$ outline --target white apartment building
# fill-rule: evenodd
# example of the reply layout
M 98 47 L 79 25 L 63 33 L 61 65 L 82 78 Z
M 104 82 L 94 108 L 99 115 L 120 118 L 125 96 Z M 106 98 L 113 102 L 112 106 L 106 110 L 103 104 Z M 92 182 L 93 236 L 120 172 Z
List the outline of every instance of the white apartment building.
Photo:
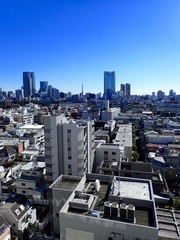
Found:
M 24 165 L 21 170 L 20 176 L 16 179 L 16 192 L 19 194 L 24 194 L 30 199 L 34 199 L 38 198 L 39 199 L 44 198 L 44 195 L 46 187 L 44 177 L 44 171 L 45 165 L 41 167 L 39 165 L 37 161 L 36 163 L 31 162 L 27 164 L 25 164 L 30 166 L 28 169 L 28 166 L 25 169 Z M 44 164 L 42 163 L 41 163 L 42 166 Z
M 101 162 L 105 161 L 109 162 L 113 161 L 115 162 L 119 162 L 122 157 L 124 157 L 124 147 L 120 147 L 120 145 L 118 144 L 110 144 L 112 143 L 106 144 L 101 144 L 100 142 L 96 148 L 96 154 L 95 161 L 96 159 L 96 164 L 98 167 L 101 163 Z
M 108 110 L 102 111 L 102 120 L 105 121 L 114 120 L 114 118 L 118 117 L 119 113 L 120 115 L 121 109 L 119 108 L 109 108 Z
M 61 164 L 59 156 L 63 152 L 60 152 L 60 146 L 59 148 L 60 142 L 62 143 L 62 139 L 59 137 L 59 133 L 58 124 L 66 122 L 68 120 L 63 116 L 65 115 L 51 115 L 53 116 L 48 115 L 44 117 L 44 130 L 45 148 L 45 152 L 46 172 L 46 181 L 47 185 L 51 185 L 63 172 L 62 164 Z
M 118 131 L 116 137 L 114 141 L 114 144 L 118 144 L 121 146 L 119 147 L 124 147 L 124 149 L 125 157 L 126 157 L 130 160 L 132 160 L 132 124 L 120 124 L 116 125 L 118 126 Z
M 48 184 L 50 184 L 54 181 L 62 174 L 78 176 L 83 176 L 84 173 L 91 172 L 93 163 L 94 155 L 93 156 L 94 148 L 94 121 L 84 121 L 86 120 L 76 121 L 71 120 L 69 121 L 65 120 L 61 115 L 59 116 L 45 116 L 44 120 L 45 134 L 45 149 L 46 169 L 47 175 L 46 179 Z

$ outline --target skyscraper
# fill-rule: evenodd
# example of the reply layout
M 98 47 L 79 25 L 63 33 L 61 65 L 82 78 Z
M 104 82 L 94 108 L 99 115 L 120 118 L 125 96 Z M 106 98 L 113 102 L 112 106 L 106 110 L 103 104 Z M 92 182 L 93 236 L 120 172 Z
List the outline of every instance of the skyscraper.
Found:
M 40 81 L 40 88 L 39 92 L 47 92 L 48 90 L 48 81 Z
M 131 85 L 128 83 L 126 83 L 126 97 L 130 97 L 131 93 Z
M 123 96 L 125 96 L 125 84 L 121 84 L 120 87 L 120 91 L 124 92 L 123 93 Z
M 104 97 L 109 100 L 111 100 L 113 95 L 115 94 L 115 71 L 111 72 L 109 72 L 105 71 L 104 74 Z
M 34 72 L 23 72 L 23 83 L 24 93 L 24 97 L 29 97 L 35 94 L 36 91 L 35 86 L 35 77 Z

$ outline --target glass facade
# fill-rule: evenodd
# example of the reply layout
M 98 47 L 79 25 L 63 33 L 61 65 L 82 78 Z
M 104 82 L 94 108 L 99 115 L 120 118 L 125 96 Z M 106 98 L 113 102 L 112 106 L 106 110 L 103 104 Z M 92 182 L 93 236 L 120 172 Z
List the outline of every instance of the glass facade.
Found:
M 34 95 L 36 93 L 35 82 L 35 76 L 34 72 L 23 72 L 23 83 L 24 93 L 24 97 L 28 97 Z
M 111 100 L 113 95 L 115 94 L 115 71 L 111 72 L 109 72 L 105 71 L 104 74 L 104 97 L 109 100 Z

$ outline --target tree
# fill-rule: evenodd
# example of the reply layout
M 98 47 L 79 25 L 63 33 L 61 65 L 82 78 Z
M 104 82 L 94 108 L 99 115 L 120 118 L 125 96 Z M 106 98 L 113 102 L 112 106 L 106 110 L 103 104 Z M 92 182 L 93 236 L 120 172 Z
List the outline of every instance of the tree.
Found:
M 176 210 L 180 210 L 180 197 L 177 197 L 173 198 L 173 206 Z

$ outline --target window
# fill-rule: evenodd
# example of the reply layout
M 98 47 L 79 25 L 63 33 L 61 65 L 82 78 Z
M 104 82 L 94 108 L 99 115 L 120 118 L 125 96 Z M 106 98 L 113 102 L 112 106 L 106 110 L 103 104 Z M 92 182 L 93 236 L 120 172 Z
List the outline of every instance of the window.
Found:
M 22 183 L 22 186 L 26 186 L 26 184 L 24 183 Z
M 68 164 L 68 169 L 71 169 L 72 167 L 72 165 L 70 164 Z
M 26 191 L 23 190 L 22 193 L 26 194 Z
M 71 160 L 71 156 L 68 156 L 68 159 Z
M 68 151 L 71 151 L 71 149 L 72 148 L 68 147 Z
M 71 129 L 67 129 L 67 133 L 70 134 L 71 134 Z
M 112 152 L 112 155 L 116 155 L 116 152 Z
M 104 151 L 104 155 L 105 153 L 107 156 L 108 152 L 109 151 Z

